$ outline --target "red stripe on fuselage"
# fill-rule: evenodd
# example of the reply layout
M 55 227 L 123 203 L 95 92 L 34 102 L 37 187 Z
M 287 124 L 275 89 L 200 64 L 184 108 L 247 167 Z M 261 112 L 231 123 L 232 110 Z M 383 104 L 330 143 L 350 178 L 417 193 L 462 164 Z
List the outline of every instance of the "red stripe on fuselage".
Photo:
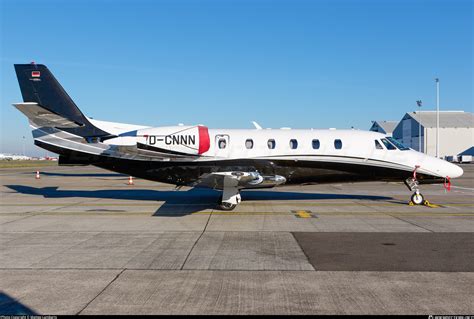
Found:
M 204 153 L 208 151 L 210 147 L 210 139 L 208 131 L 208 128 L 204 126 L 198 126 L 199 140 L 199 145 L 198 154 L 200 154 Z

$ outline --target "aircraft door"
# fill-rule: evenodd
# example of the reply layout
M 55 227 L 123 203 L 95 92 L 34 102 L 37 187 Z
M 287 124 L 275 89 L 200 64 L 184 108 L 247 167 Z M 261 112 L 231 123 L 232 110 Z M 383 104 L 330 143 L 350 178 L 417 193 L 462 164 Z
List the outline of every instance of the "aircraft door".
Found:
M 230 142 L 229 135 L 220 134 L 215 136 L 215 156 L 220 157 L 228 157 L 230 152 Z

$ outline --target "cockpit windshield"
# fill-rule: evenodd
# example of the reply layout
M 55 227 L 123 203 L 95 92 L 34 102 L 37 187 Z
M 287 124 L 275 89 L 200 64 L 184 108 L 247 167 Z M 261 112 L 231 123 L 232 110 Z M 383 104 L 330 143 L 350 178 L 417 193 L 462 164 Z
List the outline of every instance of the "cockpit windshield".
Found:
M 391 137 L 386 137 L 387 139 L 388 140 L 400 150 L 404 151 L 405 150 L 409 150 L 409 148 L 404 145 L 403 144 L 399 142 L 395 139 Z
M 382 139 L 381 140 L 383 144 L 384 144 L 388 151 L 389 150 L 396 150 L 397 148 L 391 143 L 386 139 L 384 138 Z

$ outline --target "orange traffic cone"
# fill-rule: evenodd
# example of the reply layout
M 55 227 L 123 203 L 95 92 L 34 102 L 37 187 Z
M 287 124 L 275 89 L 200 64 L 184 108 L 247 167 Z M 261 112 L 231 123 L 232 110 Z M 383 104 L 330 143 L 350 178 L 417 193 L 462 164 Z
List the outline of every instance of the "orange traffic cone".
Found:
M 132 176 L 129 176 L 128 185 L 134 185 L 133 178 Z
M 36 171 L 36 174 L 35 179 L 40 179 L 40 172 L 38 171 Z

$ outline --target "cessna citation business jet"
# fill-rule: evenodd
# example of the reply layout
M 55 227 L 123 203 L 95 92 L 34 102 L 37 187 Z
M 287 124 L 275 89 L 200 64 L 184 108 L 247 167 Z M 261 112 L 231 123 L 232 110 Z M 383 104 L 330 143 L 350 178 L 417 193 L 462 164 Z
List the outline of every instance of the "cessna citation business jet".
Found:
M 380 133 L 354 130 L 313 130 L 261 129 L 257 124 L 255 129 L 210 129 L 204 125 L 151 127 L 100 121 L 85 117 L 46 66 L 32 63 L 14 65 L 24 102 L 13 105 L 28 117 L 36 145 L 49 151 L 59 154 L 59 165 L 92 165 L 128 175 L 179 186 L 206 187 L 223 191 L 218 207 L 224 210 L 233 210 L 241 200 L 240 189 L 269 188 L 281 185 L 297 184 L 374 181 L 403 181 L 413 193 L 411 199 L 414 204 L 421 204 L 425 201 L 419 190 L 419 183 L 442 183 L 462 175 L 464 171 L 460 167 L 405 147 L 395 140 Z

